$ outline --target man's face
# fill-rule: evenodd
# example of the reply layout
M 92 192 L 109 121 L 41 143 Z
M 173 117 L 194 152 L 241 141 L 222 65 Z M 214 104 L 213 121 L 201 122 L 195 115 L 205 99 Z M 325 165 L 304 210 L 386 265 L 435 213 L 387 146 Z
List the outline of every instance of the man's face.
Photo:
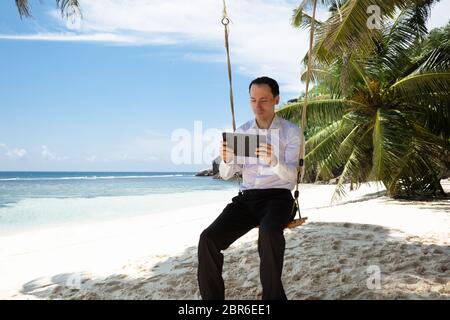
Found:
M 250 102 L 254 113 L 257 118 L 266 119 L 271 118 L 274 113 L 274 106 L 279 103 L 279 96 L 274 97 L 270 87 L 266 84 L 253 84 L 250 89 Z

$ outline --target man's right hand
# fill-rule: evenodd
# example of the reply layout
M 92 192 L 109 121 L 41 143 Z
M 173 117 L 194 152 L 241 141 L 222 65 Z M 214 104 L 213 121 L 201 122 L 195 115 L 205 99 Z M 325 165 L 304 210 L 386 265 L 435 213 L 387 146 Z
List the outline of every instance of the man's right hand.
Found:
M 226 163 L 230 163 L 234 158 L 234 151 L 230 148 L 227 146 L 227 142 L 225 141 L 223 141 L 221 147 L 221 156 L 224 162 Z

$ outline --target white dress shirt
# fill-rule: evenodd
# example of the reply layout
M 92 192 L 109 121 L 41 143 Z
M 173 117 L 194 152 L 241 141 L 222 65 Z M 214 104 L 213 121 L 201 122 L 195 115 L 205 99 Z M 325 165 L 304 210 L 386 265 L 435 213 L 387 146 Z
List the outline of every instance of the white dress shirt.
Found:
M 220 176 L 225 180 L 230 179 L 237 172 L 242 172 L 243 180 L 241 184 L 241 190 L 256 189 L 281 188 L 293 190 L 297 181 L 297 170 L 300 145 L 300 128 L 295 124 L 276 115 L 268 129 L 260 129 L 254 119 L 247 122 L 236 129 L 236 133 L 245 133 L 262 134 L 267 136 L 267 143 L 272 145 L 273 152 L 277 161 L 271 166 L 263 160 L 258 158 L 247 158 L 235 157 L 234 161 L 226 163 L 222 160 L 219 167 Z

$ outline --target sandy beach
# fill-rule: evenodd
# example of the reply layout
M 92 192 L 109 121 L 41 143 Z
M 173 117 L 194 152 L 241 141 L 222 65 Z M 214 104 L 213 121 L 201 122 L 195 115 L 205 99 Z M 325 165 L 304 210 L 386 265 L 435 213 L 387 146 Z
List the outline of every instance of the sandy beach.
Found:
M 334 205 L 329 204 L 335 185 L 310 185 L 300 191 L 302 215 L 309 217 L 305 226 L 285 230 L 286 248 L 283 276 L 284 288 L 289 299 L 450 299 L 450 200 L 422 201 L 410 201 L 394 200 L 384 196 L 384 188 L 375 184 L 365 184 Z M 197 266 L 197 243 L 200 232 L 210 224 L 237 191 L 221 191 L 223 200 L 204 205 L 108 221 L 48 227 L 39 230 L 0 236 L 0 298 L 5 299 L 199 299 L 196 274 Z M 260 299 L 259 264 L 256 242 L 258 234 L 255 228 L 225 251 L 224 275 L 227 299 Z M 450 180 L 441 180 L 445 191 L 450 193 Z

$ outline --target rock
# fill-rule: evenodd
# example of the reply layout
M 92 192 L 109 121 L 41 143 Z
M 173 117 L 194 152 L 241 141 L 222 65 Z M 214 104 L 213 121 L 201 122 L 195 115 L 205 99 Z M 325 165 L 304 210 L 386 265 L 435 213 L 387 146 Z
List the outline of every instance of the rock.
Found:
M 195 176 L 212 176 L 213 174 L 211 169 L 205 169 L 201 171 L 196 173 Z
M 212 168 L 210 169 L 204 169 L 196 173 L 195 176 L 212 176 L 214 177 L 218 175 L 219 173 L 219 166 L 221 161 L 221 157 L 219 156 L 212 161 Z
M 332 178 L 334 179 L 330 179 L 328 182 L 328 184 L 337 184 L 338 180 L 338 178 Z
M 210 169 L 204 169 L 196 173 L 195 176 L 210 176 L 214 179 L 220 180 L 224 180 L 220 177 L 219 168 L 220 164 L 222 160 L 220 156 L 217 156 L 212 162 L 212 168 Z M 242 180 L 242 176 L 239 172 L 236 177 L 236 175 L 232 178 L 228 180 L 232 181 L 237 179 L 238 175 Z
M 219 167 L 220 163 L 222 160 L 220 156 L 216 157 L 212 162 L 212 171 L 213 175 L 215 175 L 219 173 Z

